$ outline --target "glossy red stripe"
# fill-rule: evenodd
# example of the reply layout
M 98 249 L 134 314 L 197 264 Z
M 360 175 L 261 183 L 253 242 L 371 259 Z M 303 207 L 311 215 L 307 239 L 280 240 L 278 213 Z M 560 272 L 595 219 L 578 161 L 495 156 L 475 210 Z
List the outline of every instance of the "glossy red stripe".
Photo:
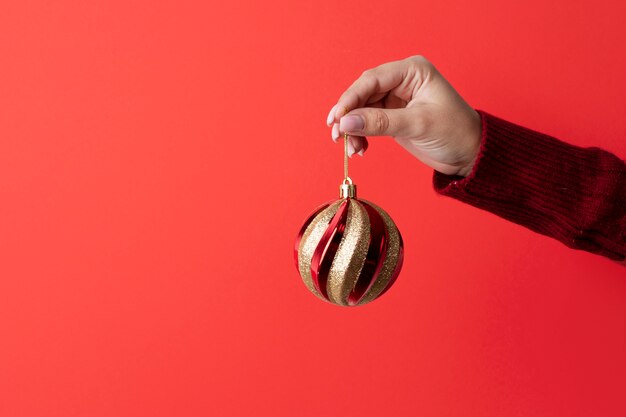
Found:
M 392 275 L 390 279 L 385 287 L 381 292 L 378 297 L 382 296 L 393 285 L 397 278 L 401 270 L 403 262 L 404 254 L 404 250 L 402 236 L 398 230 L 399 247 L 398 252 L 398 256 L 396 266 Z
M 306 220 L 298 233 L 295 241 L 294 250 L 294 259 L 296 268 L 299 273 L 299 247 L 303 236 L 307 228 L 312 221 L 325 209 L 330 206 L 330 202 L 323 204 L 314 211 Z
M 343 235 L 347 221 L 348 210 L 351 198 L 347 198 L 340 206 L 334 216 L 329 223 L 329 225 L 319 242 L 313 254 L 311 261 L 311 270 L 312 280 L 315 287 L 324 298 L 328 300 L 327 285 L 328 276 L 332 262 L 334 258 Z
M 348 305 L 356 305 L 372 286 L 377 279 L 387 255 L 389 237 L 387 229 L 381 215 L 375 208 L 363 201 L 360 201 L 365 209 L 369 218 L 370 224 L 370 238 L 368 250 L 364 263 L 354 288 L 349 295 L 348 300 Z

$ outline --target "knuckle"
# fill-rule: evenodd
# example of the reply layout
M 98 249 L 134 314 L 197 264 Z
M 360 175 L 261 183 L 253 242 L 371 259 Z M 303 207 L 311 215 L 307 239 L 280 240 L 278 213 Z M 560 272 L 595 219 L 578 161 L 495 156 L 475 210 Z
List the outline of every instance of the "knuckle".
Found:
M 368 82 L 374 79 L 375 77 L 375 73 L 374 69 L 368 69 L 364 71 L 363 71 L 360 77 L 361 80 L 367 82 Z
M 372 129 L 377 133 L 383 133 L 387 131 L 389 126 L 389 119 L 386 113 L 382 111 L 374 112 L 372 119 Z
M 416 55 L 410 58 L 411 64 L 412 64 L 419 67 L 428 68 L 432 67 L 432 63 L 426 58 L 422 55 Z
M 409 58 L 412 61 L 420 63 L 430 63 L 427 58 L 422 55 L 415 55 Z
M 338 103 L 348 103 L 353 101 L 355 94 L 351 87 L 350 89 L 346 90 L 340 97 L 338 101 Z M 339 111 L 343 109 L 340 107 L 336 110 Z
M 359 86 L 352 86 L 342 94 L 338 102 L 340 105 L 337 110 L 338 118 L 346 114 L 350 111 L 357 107 L 360 100 L 359 91 Z

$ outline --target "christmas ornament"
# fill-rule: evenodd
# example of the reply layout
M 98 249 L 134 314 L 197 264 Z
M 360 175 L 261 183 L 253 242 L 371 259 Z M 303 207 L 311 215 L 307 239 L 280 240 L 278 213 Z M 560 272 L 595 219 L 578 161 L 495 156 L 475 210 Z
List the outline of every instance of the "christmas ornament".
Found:
M 384 294 L 395 281 L 402 267 L 404 251 L 402 237 L 391 217 L 383 209 L 368 201 L 356 197 L 356 186 L 348 175 L 348 156 L 347 152 L 348 136 L 344 134 L 344 179 L 340 187 L 340 199 L 327 202 L 316 209 L 307 219 L 296 237 L 294 255 L 296 266 L 304 283 L 313 294 L 325 301 L 344 306 L 354 306 L 366 304 Z

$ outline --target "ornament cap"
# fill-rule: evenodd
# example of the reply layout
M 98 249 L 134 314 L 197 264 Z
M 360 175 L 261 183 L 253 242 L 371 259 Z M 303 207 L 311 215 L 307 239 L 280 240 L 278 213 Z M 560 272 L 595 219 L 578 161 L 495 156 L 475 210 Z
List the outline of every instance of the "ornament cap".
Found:
M 356 198 L 356 184 L 352 184 L 352 180 L 348 177 L 345 178 L 340 186 L 340 198 Z

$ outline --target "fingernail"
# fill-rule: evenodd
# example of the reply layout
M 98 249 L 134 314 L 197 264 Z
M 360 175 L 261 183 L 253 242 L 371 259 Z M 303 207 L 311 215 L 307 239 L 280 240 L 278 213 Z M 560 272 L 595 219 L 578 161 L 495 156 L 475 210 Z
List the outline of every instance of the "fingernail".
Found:
M 355 149 L 351 142 L 352 141 L 348 141 L 348 156 L 351 157 L 352 157 L 355 152 Z
M 335 104 L 331 109 L 327 117 L 327 125 L 329 126 L 333 123 L 335 116 L 338 104 Z
M 358 155 L 362 156 L 360 157 L 364 156 L 364 149 L 361 149 L 358 153 Z
M 332 131 L 331 133 L 333 141 L 337 142 L 338 139 L 340 135 L 339 130 L 339 125 L 335 123 L 334 125 L 333 123 Z
M 364 122 L 363 118 L 359 115 L 350 115 L 340 118 L 340 131 L 344 132 L 353 133 L 359 133 L 364 127 Z

